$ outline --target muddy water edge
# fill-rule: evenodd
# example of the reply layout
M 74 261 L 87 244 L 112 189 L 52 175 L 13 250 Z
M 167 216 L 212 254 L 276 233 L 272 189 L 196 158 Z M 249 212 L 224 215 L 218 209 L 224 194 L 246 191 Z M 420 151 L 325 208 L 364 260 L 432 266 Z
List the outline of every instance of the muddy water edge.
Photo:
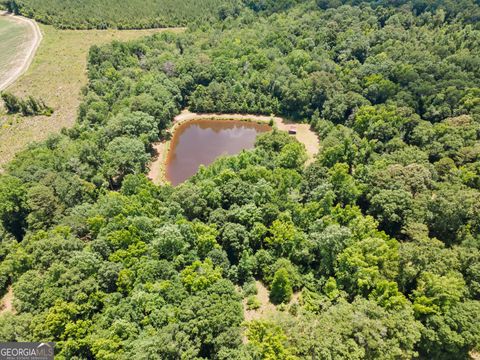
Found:
M 170 147 L 166 161 L 166 178 L 173 185 L 177 185 L 195 174 L 201 165 L 208 165 L 221 156 L 239 154 L 243 149 L 253 149 L 257 135 L 271 130 L 271 127 L 266 124 L 257 123 L 252 121 L 198 119 L 184 122 L 177 127 L 170 143 Z

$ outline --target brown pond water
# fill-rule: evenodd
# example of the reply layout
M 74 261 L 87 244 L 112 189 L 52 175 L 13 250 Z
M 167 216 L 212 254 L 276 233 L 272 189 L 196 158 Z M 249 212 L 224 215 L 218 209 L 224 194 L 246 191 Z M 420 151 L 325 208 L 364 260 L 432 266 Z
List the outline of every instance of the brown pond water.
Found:
M 170 146 L 170 150 L 166 162 L 166 176 L 172 185 L 177 185 L 195 174 L 200 166 L 209 164 L 222 155 L 232 155 L 240 153 L 244 149 L 250 149 L 254 147 L 255 139 L 258 134 L 271 130 L 271 127 L 266 124 L 260 124 L 253 122 L 230 120 L 207 120 L 203 119 L 189 121 L 179 125 L 174 134 Z

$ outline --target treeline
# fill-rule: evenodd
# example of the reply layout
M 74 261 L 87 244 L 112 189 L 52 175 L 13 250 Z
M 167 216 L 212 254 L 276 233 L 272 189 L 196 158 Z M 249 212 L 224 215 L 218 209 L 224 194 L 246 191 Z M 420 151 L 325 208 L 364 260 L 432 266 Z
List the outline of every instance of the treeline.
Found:
M 7 92 L 4 92 L 0 94 L 8 114 L 22 114 L 23 116 L 27 116 L 44 115 L 49 116 L 53 113 L 53 109 L 45 104 L 45 102 L 41 99 L 37 99 L 31 96 L 30 96 L 25 99 L 20 98 L 11 93 Z
M 185 26 L 197 22 L 205 23 L 213 21 L 232 12 L 238 11 L 240 5 L 234 0 L 199 0 L 195 1 L 183 0 L 128 0 L 119 2 L 115 0 L 7 0 L 2 3 L 11 12 L 32 18 L 42 23 L 52 25 L 61 29 L 105 29 L 109 28 L 124 29 L 138 29 Z
M 414 12 L 417 16 L 426 13 L 433 13 L 439 10 L 443 12 L 447 19 L 452 19 L 461 14 L 463 23 L 479 24 L 480 18 L 480 12 L 478 8 L 478 3 L 473 0 L 372 0 L 316 0 L 315 5 L 319 8 L 324 10 L 336 8 L 344 5 L 357 6 L 369 6 L 384 11 L 393 8 L 402 8 Z M 299 0 L 244 0 L 245 5 L 255 11 L 269 14 L 287 10 L 301 3 L 311 4 L 311 1 Z
M 126 29 L 138 29 L 168 27 L 191 26 L 195 23 L 202 24 L 237 16 L 243 9 L 248 8 L 265 15 L 285 11 L 299 4 L 305 5 L 304 11 L 320 9 L 333 9 L 344 5 L 359 6 L 368 6 L 388 11 L 379 18 L 381 22 L 390 15 L 393 8 L 400 8 L 414 13 L 418 16 L 424 14 L 430 14 L 439 11 L 443 12 L 445 19 L 449 21 L 461 15 L 463 23 L 478 25 L 480 18 L 480 12 L 474 0 L 416 0 L 412 1 L 402 0 L 394 1 L 384 0 L 380 1 L 376 0 L 318 0 L 314 2 L 302 0 L 201 0 L 197 1 L 183 0 L 129 0 L 120 2 L 112 0 L 103 0 L 99 1 L 89 0 L 0 0 L 0 6 L 11 12 L 32 18 L 42 23 L 53 25 L 61 29 L 105 29 L 109 28 Z
M 0 288 L 4 291 L 12 283 L 17 314 L 0 314 L 0 341 L 56 341 L 60 358 L 101 359 L 305 359 L 466 359 L 480 344 L 480 117 L 479 30 L 466 22 L 463 11 L 448 19 L 442 9 L 417 14 L 410 9 L 344 5 L 323 11 L 313 1 L 267 17 L 246 9 L 237 17 L 177 35 L 163 33 L 143 40 L 92 48 L 89 57 L 89 82 L 76 126 L 18 155 L 0 178 Z M 314 163 L 305 168 L 305 148 L 284 133 L 275 132 L 258 137 L 255 149 L 215 162 L 178 187 L 155 186 L 144 177 L 153 142 L 162 137 L 174 116 L 184 107 L 197 111 L 276 113 L 310 123 L 321 138 L 321 150 Z M 272 302 L 279 303 L 279 315 L 243 324 L 242 298 L 248 298 L 249 307 L 257 307 L 255 279 L 267 284 Z M 294 292 L 299 296 L 298 306 L 287 303 Z

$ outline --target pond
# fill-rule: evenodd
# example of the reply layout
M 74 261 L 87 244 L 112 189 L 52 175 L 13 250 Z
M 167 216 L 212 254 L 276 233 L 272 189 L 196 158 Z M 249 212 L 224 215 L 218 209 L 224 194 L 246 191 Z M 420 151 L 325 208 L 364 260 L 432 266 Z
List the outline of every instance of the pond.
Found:
M 257 134 L 271 130 L 271 127 L 266 124 L 259 124 L 254 122 L 230 120 L 208 120 L 202 119 L 189 121 L 179 125 L 174 134 L 170 146 L 170 150 L 166 162 L 166 176 L 172 185 L 177 185 L 195 174 L 201 165 L 208 165 L 221 156 L 238 154 L 244 149 L 253 149 Z

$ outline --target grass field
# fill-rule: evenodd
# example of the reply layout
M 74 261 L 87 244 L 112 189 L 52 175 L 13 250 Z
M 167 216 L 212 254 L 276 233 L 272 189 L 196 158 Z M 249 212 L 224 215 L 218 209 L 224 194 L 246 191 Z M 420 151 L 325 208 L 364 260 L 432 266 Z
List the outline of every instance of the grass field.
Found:
M 87 81 L 86 67 L 88 50 L 92 45 L 106 43 L 115 40 L 129 40 L 163 31 L 162 29 L 121 31 L 117 30 L 58 30 L 52 27 L 43 25 L 41 29 L 44 36 L 33 62 L 28 71 L 15 83 L 8 90 L 19 96 L 31 95 L 43 99 L 49 106 L 53 107 L 55 112 L 51 117 L 39 116 L 27 118 L 0 114 L 0 167 L 11 159 L 19 151 L 27 146 L 30 142 L 45 140 L 50 134 L 59 132 L 63 127 L 69 127 L 74 123 L 80 99 L 80 91 Z M 168 31 L 184 31 L 181 29 L 168 29 Z
M 20 51 L 25 38 L 29 31 L 28 25 L 25 23 L 17 22 L 6 16 L 0 15 L 0 74 L 3 74 L 7 72 L 17 56 L 14 56 Z

